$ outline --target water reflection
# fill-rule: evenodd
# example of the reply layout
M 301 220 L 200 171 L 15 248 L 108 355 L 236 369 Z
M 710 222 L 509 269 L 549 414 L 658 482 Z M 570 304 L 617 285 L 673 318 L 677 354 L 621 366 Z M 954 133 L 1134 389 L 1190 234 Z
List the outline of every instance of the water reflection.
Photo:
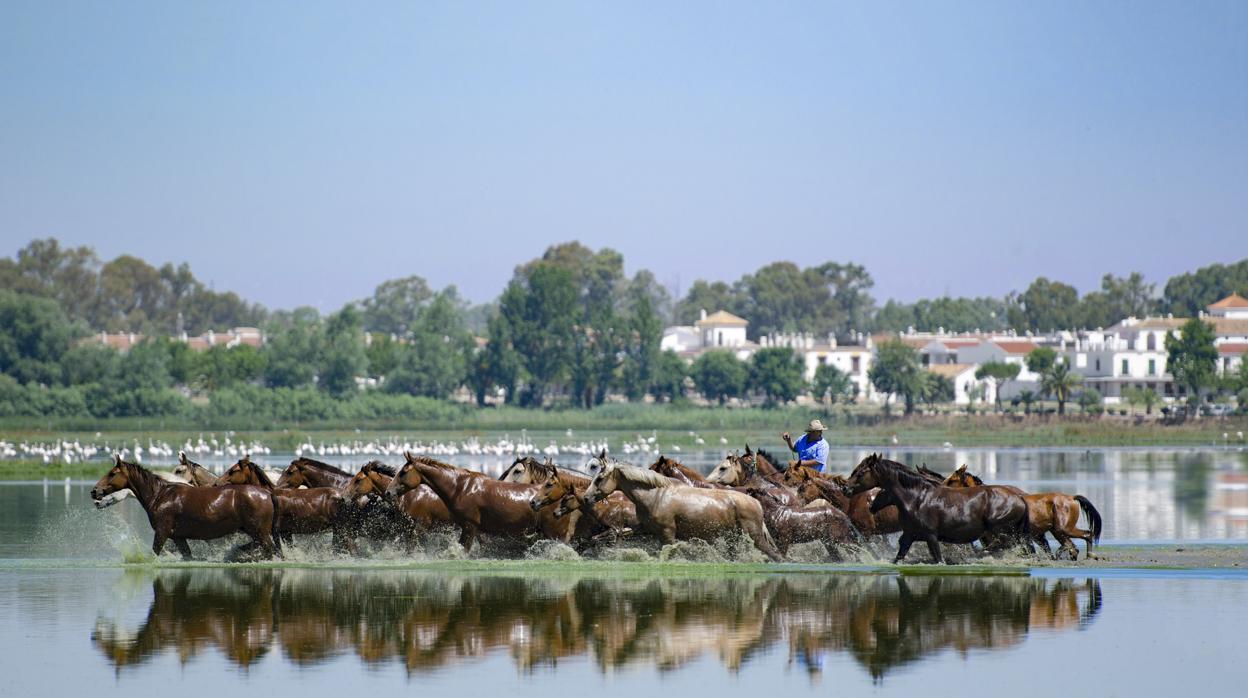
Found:
M 294 666 L 312 666 L 351 652 L 368 665 L 400 663 L 412 674 L 452 666 L 504 651 L 522 672 L 555 665 L 562 658 L 586 657 L 605 673 L 626 666 L 651 666 L 671 672 L 705 656 L 715 657 L 729 672 L 738 672 L 760 653 L 787 650 L 790 663 L 818 678 L 832 655 L 847 655 L 875 678 L 939 651 L 1001 650 L 1024 642 L 1029 632 L 1079 630 L 1094 619 L 1102 604 L 1099 581 L 1018 577 L 904 577 L 825 575 L 629 578 L 602 576 L 460 576 L 429 572 L 300 570 L 200 569 L 161 571 L 151 578 L 153 597 L 145 618 L 136 624 L 99 618 L 91 641 L 117 669 L 140 666 L 165 652 L 175 652 L 184 664 L 212 648 L 243 669 L 275 651 Z

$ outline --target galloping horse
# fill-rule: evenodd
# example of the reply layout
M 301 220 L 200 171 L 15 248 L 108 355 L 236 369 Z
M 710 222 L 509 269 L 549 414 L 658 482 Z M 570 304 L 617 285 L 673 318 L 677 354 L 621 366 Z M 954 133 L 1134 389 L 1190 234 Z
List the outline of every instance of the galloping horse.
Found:
M 179 464 L 173 469 L 173 474 L 191 485 L 204 486 L 212 485 L 217 478 L 210 470 L 188 459 L 184 451 L 179 451 Z
M 807 502 L 823 499 L 845 512 L 857 530 L 866 536 L 887 535 L 901 530 L 900 515 L 896 506 L 887 506 L 873 512 L 872 505 L 881 490 L 874 488 L 851 495 L 848 480 L 839 475 L 823 475 L 809 467 L 800 465 L 788 468 L 785 472 L 785 483 L 795 483 L 800 497 Z
M 277 507 L 276 513 L 278 522 L 276 528 L 284 542 L 292 542 L 294 533 L 311 534 L 332 530 L 334 548 L 338 550 L 355 548 L 347 532 L 348 525 L 349 505 L 341 493 L 334 488 L 322 487 L 302 489 L 277 489 L 267 473 L 251 460 L 249 456 L 245 456 L 214 481 L 215 486 L 236 485 L 252 485 L 261 487 L 273 493 Z
M 305 457 L 300 457 L 291 461 L 290 465 L 284 470 L 276 483 L 276 487 L 284 489 L 292 489 L 302 487 L 331 487 L 339 490 L 351 480 L 352 474 L 331 465 Z
M 721 488 L 726 486 L 709 482 L 699 473 L 673 459 L 660 455 L 657 460 L 648 468 L 652 471 L 688 486 L 703 488 Z
M 418 528 L 425 530 L 454 523 L 444 502 L 426 485 L 420 483 L 403 492 L 394 502 L 405 518 Z M 384 500 L 386 491 L 396 474 L 392 468 L 374 461 L 366 464 L 350 481 L 344 489 L 344 494 L 352 501 L 358 503 L 362 500 L 370 504 L 375 498 Z M 411 475 L 415 479 L 419 480 L 419 475 Z
M 862 491 L 878 486 L 882 490 L 870 507 L 875 512 L 890 504 L 897 506 L 900 514 L 902 534 L 895 562 L 901 562 L 916 539 L 926 541 L 933 560 L 938 563 L 943 562 L 939 542 L 967 544 L 986 538 L 1017 538 L 1026 550 L 1033 553 L 1028 536 L 1028 506 L 1021 496 L 1002 490 L 984 487 L 950 488 L 936 484 L 905 465 L 871 454 L 857 466 L 849 478 L 852 491 Z
M 839 547 L 861 537 L 844 512 L 832 506 L 799 509 L 788 506 L 775 494 L 774 488 L 750 488 L 748 493 L 761 503 L 764 513 L 764 519 L 781 553 L 787 553 L 788 548 L 794 543 L 817 541 L 825 543 L 833 554 L 840 558 Z
M 649 470 L 633 466 L 610 464 L 593 478 L 583 500 L 591 504 L 604 499 L 614 491 L 620 491 L 634 503 L 641 527 L 655 534 L 666 544 L 680 539 L 697 538 L 708 540 L 725 533 L 744 531 L 764 554 L 777 562 L 782 558 L 766 528 L 761 504 L 749 495 L 730 489 L 703 489 L 680 484 Z
M 254 543 L 262 547 L 267 556 L 281 555 L 280 541 L 276 538 L 276 504 L 270 492 L 262 488 L 248 485 L 234 485 L 218 488 L 201 487 L 167 482 L 139 465 L 122 461 L 120 455 L 114 455 L 115 465 L 92 487 L 91 496 L 97 501 L 114 492 L 129 489 L 144 508 L 154 532 L 152 551 L 159 556 L 167 539 L 171 539 L 185 560 L 192 558 L 188 540 L 211 540 L 241 531 L 251 537 Z
M 1021 495 L 1028 504 L 1029 531 L 1032 538 L 1047 553 L 1051 552 L 1045 533 L 1052 533 L 1059 543 L 1059 552 L 1052 555 L 1055 560 L 1062 550 L 1066 550 L 1074 561 L 1078 559 L 1078 551 L 1071 539 L 1076 538 L 1085 540 L 1087 558 L 1093 559 L 1092 547 L 1094 542 L 1099 542 L 1102 530 L 1102 520 L 1098 511 L 1086 497 L 1053 492 L 1036 494 L 1029 494 L 1016 487 L 1007 485 L 993 485 Z M 985 486 L 980 478 L 968 472 L 965 464 L 955 470 L 943 483 L 950 487 L 964 487 Z M 1092 530 L 1079 529 L 1080 510 L 1086 515 Z
M 730 454 L 713 470 L 707 478 L 708 483 L 731 487 L 748 492 L 749 488 L 769 490 L 784 506 L 799 507 L 805 504 L 792 489 L 783 484 L 783 477 L 779 474 L 773 476 L 774 480 L 762 476 L 755 468 L 755 463 L 759 461 L 747 450 L 748 458 Z
M 499 477 L 500 481 L 524 484 L 539 484 L 546 475 L 545 466 L 531 456 L 527 455 L 522 457 L 516 457 L 513 462 Z
M 425 457 L 416 457 L 409 452 L 405 454 L 406 462 L 386 490 L 386 497 L 393 498 L 423 482 L 445 502 L 453 522 L 461 528 L 460 544 L 469 551 L 480 533 L 517 537 L 534 531 L 566 543 L 574 532 L 577 516 L 555 519 L 552 505 L 535 513 L 528 504 L 537 486 L 504 482 Z
M 635 506 L 621 493 L 616 493 L 591 506 L 582 506 L 580 498 L 592 480 L 582 474 L 559 469 L 552 464 L 548 466 L 549 470 L 542 477 L 543 481 L 530 501 L 530 506 L 536 511 L 553 504 L 558 504 L 553 514 L 557 519 L 579 510 L 582 517 L 578 524 L 577 536 L 595 536 L 602 533 L 601 528 L 616 531 L 623 529 L 636 529 L 638 521 Z

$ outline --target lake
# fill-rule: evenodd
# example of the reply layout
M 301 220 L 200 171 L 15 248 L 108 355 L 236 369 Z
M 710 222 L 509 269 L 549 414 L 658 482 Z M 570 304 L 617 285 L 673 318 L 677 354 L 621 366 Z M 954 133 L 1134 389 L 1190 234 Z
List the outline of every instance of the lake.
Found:
M 0 641 L 7 652 L 0 694 L 30 695 L 175 693 L 182 696 L 298 691 L 301 695 L 338 695 L 358 689 L 456 694 L 550 695 L 559 690 L 598 695 L 824 693 L 1004 695 L 1158 695 L 1190 690 L 1195 676 L 1206 695 L 1236 694 L 1247 678 L 1239 638 L 1248 621 L 1248 487 L 1245 454 L 1231 449 L 955 450 L 894 451 L 889 456 L 946 472 L 961 462 L 990 481 L 1086 494 L 1104 514 L 1107 567 L 1011 561 L 1004 567 L 894 567 L 878 562 L 766 565 L 640 562 L 407 558 L 397 552 L 366 559 L 291 555 L 294 562 L 270 565 L 182 563 L 167 555 L 158 562 L 124 566 L 122 559 L 150 546 L 150 530 L 135 501 L 97 512 L 88 503 L 89 482 L 0 483 Z M 834 469 L 845 472 L 865 451 L 834 450 Z M 722 453 L 683 454 L 685 462 L 708 471 Z M 457 463 L 496 472 L 504 463 L 455 457 Z M 192 543 L 206 559 L 217 560 L 226 546 Z M 1181 551 L 1217 550 L 1217 568 Z M 1194 569 L 1146 569 L 1151 557 L 1167 563 Z

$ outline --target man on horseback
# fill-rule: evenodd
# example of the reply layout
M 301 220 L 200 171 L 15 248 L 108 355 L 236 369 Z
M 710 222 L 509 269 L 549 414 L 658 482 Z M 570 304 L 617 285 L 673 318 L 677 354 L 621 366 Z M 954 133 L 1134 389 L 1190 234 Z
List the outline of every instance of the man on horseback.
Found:
M 790 450 L 797 455 L 797 459 L 789 461 L 789 467 L 800 465 L 811 467 L 821 472 L 825 469 L 829 448 L 828 443 L 823 439 L 822 434 L 825 428 L 820 419 L 813 419 L 809 424 L 804 435 L 794 442 L 788 432 L 783 433 L 782 438 Z

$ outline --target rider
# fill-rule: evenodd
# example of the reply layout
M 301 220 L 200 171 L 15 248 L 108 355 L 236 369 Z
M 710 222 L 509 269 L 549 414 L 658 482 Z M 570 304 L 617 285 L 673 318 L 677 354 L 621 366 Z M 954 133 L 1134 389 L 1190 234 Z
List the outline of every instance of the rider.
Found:
M 825 428 L 822 422 L 818 419 L 813 419 L 809 424 L 804 435 L 794 442 L 788 432 L 783 432 L 782 437 L 789 449 L 797 455 L 797 459 L 789 461 L 789 466 L 801 465 L 815 468 L 819 472 L 823 471 L 826 465 L 829 448 L 828 443 L 823 439 L 822 434 Z

